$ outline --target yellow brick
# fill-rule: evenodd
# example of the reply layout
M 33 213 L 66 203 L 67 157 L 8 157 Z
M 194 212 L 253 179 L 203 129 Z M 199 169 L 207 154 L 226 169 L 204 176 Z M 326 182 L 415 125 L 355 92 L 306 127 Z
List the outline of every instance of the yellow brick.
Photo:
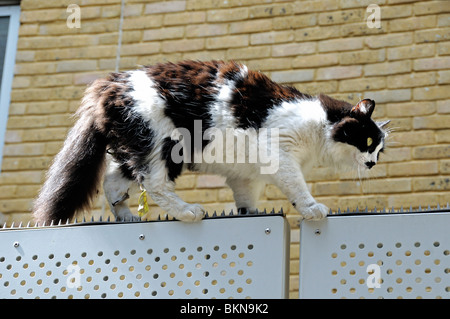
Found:
M 362 75 L 362 67 L 360 66 L 338 66 L 336 67 L 331 67 L 318 69 L 317 72 L 316 79 L 319 80 L 342 79 L 358 77 Z
M 314 185 L 314 195 L 320 196 L 321 195 L 336 195 L 361 194 L 361 187 L 359 182 L 349 181 L 343 182 L 319 182 Z
M 122 45 L 121 50 L 121 56 L 140 55 L 148 55 L 159 52 L 161 47 L 161 44 L 157 42 L 149 42 L 147 43 L 139 43 Z
M 434 115 L 432 116 L 415 117 L 413 121 L 413 125 L 414 129 L 442 129 L 449 128 L 450 126 L 450 115 Z
M 423 146 L 415 147 L 413 150 L 413 158 L 416 159 L 421 159 L 446 158 L 450 157 L 450 145 L 446 145 L 445 144 L 441 145 L 437 145 Z
M 191 37 L 202 37 L 213 36 L 224 35 L 228 33 L 228 25 L 226 24 L 199 24 L 195 25 L 190 25 L 186 26 L 186 36 L 190 38 Z
M 373 208 L 381 209 L 384 207 L 390 207 L 388 203 L 388 196 L 379 194 L 375 195 L 370 195 L 366 194 L 363 196 L 350 196 L 346 197 L 340 196 L 338 202 L 338 208 L 342 210 L 349 208 L 354 211 L 357 207 L 359 210 L 363 210 L 367 207 L 369 209 L 375 209 Z
M 408 31 L 415 30 L 431 28 L 436 25 L 436 16 L 423 16 L 421 17 L 414 17 L 406 19 L 397 19 L 389 22 L 389 30 L 392 32 Z
M 340 58 L 340 63 L 344 65 L 353 64 L 363 64 L 381 62 L 385 60 L 385 49 L 379 50 L 368 50 L 348 52 L 341 53 Z
M 413 58 L 418 58 L 425 57 L 434 56 L 435 52 L 435 44 L 419 44 L 412 46 L 396 47 L 387 49 L 387 58 L 390 60 L 397 60 Z
M 272 20 L 270 19 L 260 19 L 253 21 L 249 21 L 235 22 L 231 23 L 229 27 L 229 31 L 231 34 L 240 33 L 248 33 L 259 32 L 268 31 L 272 29 Z
M 359 22 L 364 20 L 365 13 L 365 9 L 352 9 L 350 10 L 341 10 L 333 12 L 320 13 L 318 16 L 318 23 L 321 25 L 342 24 L 344 23 Z
M 288 30 L 290 31 L 275 31 L 260 33 L 252 34 L 250 38 L 250 42 L 252 45 L 267 44 L 290 42 L 294 40 L 294 34 L 292 30 Z
M 242 8 L 225 9 L 219 10 L 212 10 L 208 11 L 207 16 L 207 21 L 210 22 L 218 22 L 231 21 L 242 20 L 246 19 L 249 15 L 249 11 L 248 8 Z
M 292 14 L 293 10 L 291 4 L 287 3 L 283 4 L 277 4 L 258 6 L 250 8 L 249 13 L 249 17 L 252 18 L 259 18 L 270 17 L 288 15 Z
M 182 38 L 184 35 L 184 27 L 168 27 L 166 28 L 145 30 L 143 34 L 143 41 L 151 41 L 160 40 L 171 39 Z M 139 41 L 134 41 L 137 42 Z
M 414 39 L 416 43 L 430 42 L 438 42 L 445 41 L 450 39 L 450 28 L 446 27 L 448 28 L 441 28 L 437 29 L 425 30 L 416 31 L 414 37 Z
M 419 104 L 415 102 L 410 102 L 408 103 L 396 103 L 388 104 L 386 108 L 388 117 L 398 117 L 417 116 L 428 115 L 433 113 L 437 110 L 434 102 L 422 102 Z
M 448 130 L 440 130 L 436 131 L 436 142 L 439 143 L 450 143 L 450 130 L 446 129 Z
M 415 162 L 397 163 L 392 163 L 388 165 L 388 172 L 389 176 L 413 176 L 430 175 L 437 174 L 439 170 L 438 161 L 413 161 Z
M 429 177 L 415 178 L 413 182 L 413 187 L 414 191 L 420 192 L 423 191 L 445 191 L 450 189 L 450 177 L 434 176 L 433 177 Z
M 197 23 L 202 23 L 206 21 L 206 13 L 204 12 L 181 12 L 183 13 L 178 13 L 166 14 L 164 17 L 164 25 L 187 25 Z
M 364 74 L 367 76 L 389 75 L 391 74 L 411 72 L 411 63 L 408 59 L 404 61 L 388 62 L 365 65 L 364 70 Z
M 262 58 L 269 57 L 270 55 L 270 47 L 262 46 L 256 46 L 254 47 L 242 48 L 234 49 L 230 49 L 227 51 L 227 55 L 228 59 L 235 60 Z
M 448 1 L 443 0 L 445 1 L 435 1 L 428 3 L 427 2 L 419 3 L 414 4 L 414 13 L 417 15 L 422 15 L 436 13 L 449 12 L 450 10 L 450 6 L 448 2 Z
M 162 52 L 167 53 L 178 52 L 193 51 L 202 50 L 204 47 L 205 40 L 203 39 L 192 39 L 188 40 L 182 40 L 164 41 L 162 44 Z
M 373 49 L 387 47 L 391 47 L 411 44 L 413 41 L 413 35 L 410 31 L 406 33 L 398 33 L 382 35 L 373 36 L 366 38 L 365 42 L 369 47 Z
M 361 22 L 344 24 L 339 26 L 330 26 L 336 30 L 336 27 L 340 27 L 340 37 L 347 37 L 366 36 L 373 35 L 382 34 L 386 33 L 387 27 L 387 21 L 381 19 L 381 28 L 367 28 L 367 21 Z
M 369 79 L 363 79 L 359 78 L 346 80 L 341 80 L 339 84 L 339 92 L 357 92 L 369 90 L 377 90 L 382 89 L 386 87 L 386 77 L 372 77 Z
M 217 189 L 203 189 L 199 190 L 199 189 L 194 191 L 192 190 L 183 190 L 177 191 L 177 193 L 180 197 L 188 202 L 193 203 L 202 203 L 213 202 L 217 201 L 218 195 L 217 197 L 218 192 Z
M 413 91 L 413 95 L 415 100 L 435 100 L 446 99 L 450 98 L 450 85 L 444 85 L 440 86 L 435 86 L 416 88 Z
M 233 36 L 214 37 L 208 38 L 206 40 L 206 49 L 218 49 L 225 48 L 240 47 L 244 47 L 248 46 L 249 42 L 249 39 L 248 35 L 235 35 Z
M 449 174 L 450 172 L 450 160 L 441 160 L 440 165 L 439 172 L 443 174 Z
M 285 58 L 272 58 L 258 59 L 254 60 L 254 59 L 247 61 L 246 64 L 248 68 L 253 70 L 264 71 L 289 69 L 291 68 L 292 60 L 289 56 Z
M 449 69 L 450 67 L 450 57 L 439 57 L 437 58 L 432 58 L 418 59 L 414 60 L 414 70 L 417 71 L 430 70 L 434 70 Z
M 296 57 L 292 62 L 292 66 L 295 68 L 302 68 L 306 67 L 309 68 L 323 66 L 335 65 L 339 63 L 339 59 L 337 54 L 333 53 L 329 53 L 331 54 L 318 54 Z
M 412 73 L 401 75 L 397 75 L 391 76 L 387 78 L 387 86 L 390 88 L 402 88 L 422 86 L 435 84 L 436 80 L 435 72 L 422 72 L 420 73 Z
M 362 49 L 363 45 L 363 39 L 361 38 L 350 38 L 346 39 L 338 39 L 328 40 L 322 41 L 318 43 L 318 50 L 319 52 L 342 51 L 349 51 L 353 50 Z
M 153 15 L 150 17 L 151 16 L 147 16 L 133 17 L 125 18 L 123 24 L 123 30 L 146 29 L 154 28 L 159 27 L 162 25 L 163 17 L 162 15 Z
M 311 54 L 315 52 L 316 48 L 316 44 L 313 42 L 305 42 L 301 43 L 294 43 L 282 44 L 274 45 L 272 48 L 272 57 L 289 56 L 294 56 L 306 54 Z

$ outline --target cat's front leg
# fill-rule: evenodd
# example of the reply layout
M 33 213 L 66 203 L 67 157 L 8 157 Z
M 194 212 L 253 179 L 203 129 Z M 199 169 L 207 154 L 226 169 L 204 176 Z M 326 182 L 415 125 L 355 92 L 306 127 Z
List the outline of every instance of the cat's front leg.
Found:
M 313 220 L 319 220 L 325 218 L 329 211 L 328 207 L 316 201 L 312 196 L 309 191 L 299 164 L 292 160 L 285 159 L 280 162 L 280 166 L 277 172 L 271 176 L 272 178 L 272 182 L 286 195 L 288 199 L 304 219 Z

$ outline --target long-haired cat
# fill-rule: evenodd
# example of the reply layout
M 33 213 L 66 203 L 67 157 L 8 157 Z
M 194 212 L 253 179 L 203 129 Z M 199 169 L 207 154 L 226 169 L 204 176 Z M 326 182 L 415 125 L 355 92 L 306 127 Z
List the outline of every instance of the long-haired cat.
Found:
M 277 84 L 262 73 L 248 70 L 246 66 L 233 62 L 214 61 L 210 62 L 182 61 L 184 62 L 159 64 L 132 71 L 110 74 L 107 78 L 97 80 L 88 88 L 77 114 L 79 118 L 47 173 L 47 178 L 34 205 L 34 217 L 40 223 L 70 219 L 80 210 L 89 208 L 103 175 L 105 194 L 113 214 L 120 219 L 134 218 L 127 204 L 128 192 L 131 183 L 138 183 L 146 189 L 154 201 L 171 216 L 182 221 L 200 221 L 205 213 L 201 205 L 185 203 L 174 191 L 176 178 L 186 169 L 223 175 L 232 190 L 236 204 L 241 213 L 254 211 L 261 191 L 268 182 L 276 185 L 305 219 L 322 219 L 330 210 L 315 200 L 310 193 L 303 174 L 316 164 L 333 166 L 339 169 L 356 166 L 362 169 L 370 169 L 376 164 L 385 144 L 384 123 L 375 123 L 371 118 L 375 105 L 374 101 L 366 98 L 355 105 L 323 95 L 313 96 L 302 93 L 292 87 Z M 278 165 L 269 173 L 262 172 L 268 162 L 248 160 L 256 150 L 249 145 L 242 149 L 236 145 L 235 138 L 251 132 L 260 145 L 266 138 L 267 156 Z M 223 154 L 234 154 L 235 158 L 218 161 L 193 160 L 219 138 L 209 132 L 223 132 L 222 138 L 231 130 L 235 137 L 220 144 L 214 151 Z M 200 144 L 190 140 L 194 136 L 202 137 Z M 236 161 L 239 154 L 244 154 L 244 161 Z M 183 131 L 191 134 L 174 134 Z

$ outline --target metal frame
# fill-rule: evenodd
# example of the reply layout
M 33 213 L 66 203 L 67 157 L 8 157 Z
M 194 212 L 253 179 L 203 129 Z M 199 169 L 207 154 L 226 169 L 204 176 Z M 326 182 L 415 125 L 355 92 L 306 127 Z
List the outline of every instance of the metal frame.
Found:
M 365 212 L 330 215 L 326 220 L 315 222 L 302 221 L 300 235 L 299 298 L 450 298 L 450 238 L 448 234 L 448 228 L 450 224 L 450 211 L 448 204 L 446 209 L 439 209 L 432 211 L 403 211 L 384 213 Z
M 0 230 L 0 298 L 288 298 L 289 258 L 289 225 L 282 214 L 257 214 L 244 217 L 240 215 L 208 218 L 199 223 L 188 224 L 176 221 L 130 222 L 99 222 L 32 228 L 22 227 Z

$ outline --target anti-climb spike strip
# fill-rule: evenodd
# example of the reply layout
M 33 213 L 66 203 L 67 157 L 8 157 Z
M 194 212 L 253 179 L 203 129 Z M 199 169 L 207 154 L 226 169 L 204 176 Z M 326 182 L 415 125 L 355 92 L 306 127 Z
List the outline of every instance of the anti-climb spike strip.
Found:
M 156 220 L 152 219 L 151 220 L 139 218 L 135 219 L 131 218 L 122 219 L 119 217 L 99 217 L 97 222 L 93 216 L 87 221 L 85 217 L 81 220 L 75 218 L 72 222 L 68 218 L 64 224 L 62 220 L 52 221 L 49 225 L 45 222 L 41 224 L 30 221 L 29 220 L 25 227 L 21 221 L 16 227 L 16 222 L 12 222 L 8 228 L 8 222 L 5 222 L 0 230 L 46 227 L 61 227 L 79 224 L 100 223 L 111 223 L 147 222 L 164 221 L 176 221 L 177 219 L 171 217 L 167 214 L 162 215 L 158 215 Z M 372 210 L 369 210 L 367 206 L 364 210 L 360 210 L 357 206 L 354 210 L 347 208 L 345 210 L 338 208 L 334 214 L 330 208 L 329 215 L 333 216 L 342 215 L 373 214 L 393 214 L 435 212 L 450 211 L 450 202 L 449 202 L 442 206 L 438 204 L 433 208 L 429 205 L 427 209 L 422 209 L 421 206 L 416 210 L 411 207 L 406 210 L 402 205 L 397 211 L 394 207 L 390 208 L 383 207 L 381 210 L 375 206 Z M 261 211 L 256 209 L 254 214 L 245 215 L 232 210 L 227 215 L 224 209 L 220 214 L 216 211 L 212 214 L 205 212 L 204 219 L 234 218 L 258 216 L 271 215 L 279 215 L 284 216 L 282 208 L 277 212 L 273 207 L 269 212 L 265 209 Z

